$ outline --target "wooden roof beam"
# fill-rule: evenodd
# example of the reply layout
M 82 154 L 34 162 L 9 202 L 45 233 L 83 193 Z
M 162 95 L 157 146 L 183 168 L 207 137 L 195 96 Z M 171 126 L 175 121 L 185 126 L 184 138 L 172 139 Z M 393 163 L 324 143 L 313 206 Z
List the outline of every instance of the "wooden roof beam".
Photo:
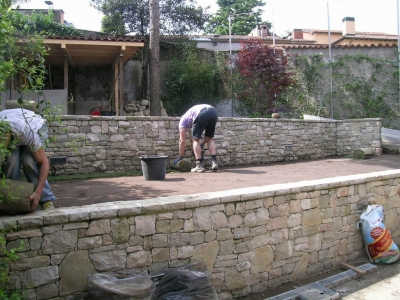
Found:
M 98 46 L 119 46 L 123 47 L 127 46 L 132 47 L 144 47 L 144 43 L 142 42 L 128 42 L 108 41 L 100 41 L 74 40 L 70 40 L 50 39 L 45 39 L 44 43 L 47 44 L 55 44 L 76 45 L 87 45 L 95 47 Z
M 71 65 L 71 67 L 75 69 L 75 65 L 71 56 L 65 43 L 63 43 L 62 42 L 61 47 L 64 51 L 67 56 L 69 64 Z
M 123 45 L 124 46 L 121 46 L 120 52 L 115 59 L 113 65 L 113 67 L 117 66 L 120 62 L 120 57 L 123 57 L 124 56 L 124 52 L 126 49 L 127 48 Z

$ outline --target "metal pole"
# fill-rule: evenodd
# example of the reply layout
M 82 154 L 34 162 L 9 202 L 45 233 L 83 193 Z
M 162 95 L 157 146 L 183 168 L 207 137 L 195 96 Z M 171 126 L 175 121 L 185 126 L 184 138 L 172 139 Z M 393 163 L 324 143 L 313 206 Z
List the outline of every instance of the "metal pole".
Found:
M 231 17 L 230 13 L 228 18 L 229 34 L 229 51 L 230 55 L 229 57 L 230 63 L 229 61 L 230 73 L 230 92 L 231 110 L 231 117 L 234 117 L 234 113 L 233 94 L 233 85 L 232 78 L 233 74 L 232 65 L 232 48 L 231 29 Z
M 327 1 L 328 29 L 328 33 L 329 61 L 329 66 L 330 84 L 330 98 L 331 112 L 331 116 L 332 120 L 334 117 L 334 113 L 333 96 L 332 98 L 333 91 L 333 87 L 332 68 L 332 60 L 331 41 L 330 22 L 329 3 L 329 1 Z
M 273 43 L 274 53 L 275 51 L 275 34 L 274 19 L 274 12 L 272 8 L 272 19 L 273 35 Z
M 332 59 L 331 44 L 331 39 L 330 24 L 330 20 L 329 5 L 329 1 L 327 1 L 327 12 L 328 28 L 328 37 L 329 53 L 329 61 L 330 63 Z
M 231 15 L 229 14 L 228 18 L 229 34 L 229 44 L 230 56 L 232 56 L 232 48 L 231 33 Z
M 397 20 L 398 38 L 398 56 L 399 74 L 399 85 L 398 89 L 399 93 L 399 110 L 400 108 L 400 29 L 399 12 L 400 7 L 399 2 L 399 0 L 397 0 Z

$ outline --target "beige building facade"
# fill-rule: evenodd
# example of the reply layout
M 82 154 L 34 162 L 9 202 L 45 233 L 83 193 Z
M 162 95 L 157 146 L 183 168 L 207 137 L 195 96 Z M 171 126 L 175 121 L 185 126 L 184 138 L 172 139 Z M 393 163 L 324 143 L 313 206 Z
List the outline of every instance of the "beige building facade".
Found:
M 351 47 L 393 47 L 398 45 L 398 35 L 388 34 L 381 32 L 364 32 L 356 31 L 356 20 L 352 17 L 346 17 L 342 19 L 342 30 L 312 29 L 293 29 L 290 35 L 283 37 L 275 35 L 264 25 L 259 26 L 246 36 L 242 35 L 214 35 L 196 36 L 192 38 L 197 41 L 198 48 L 214 51 L 236 51 L 240 50 L 241 44 L 245 41 L 258 39 L 267 44 L 287 48 L 327 48 L 330 44 L 333 48 L 337 46 L 342 48 Z
M 341 45 L 360 45 L 369 46 L 376 45 L 374 46 L 396 43 L 398 42 L 398 36 L 396 35 L 379 32 L 364 32 L 356 31 L 356 22 L 354 17 L 346 17 L 342 19 L 342 30 L 331 30 L 309 29 L 294 29 L 289 39 L 294 42 L 301 44 L 305 41 L 313 41 L 314 44 L 319 45 L 329 45 L 330 42 L 332 46 Z

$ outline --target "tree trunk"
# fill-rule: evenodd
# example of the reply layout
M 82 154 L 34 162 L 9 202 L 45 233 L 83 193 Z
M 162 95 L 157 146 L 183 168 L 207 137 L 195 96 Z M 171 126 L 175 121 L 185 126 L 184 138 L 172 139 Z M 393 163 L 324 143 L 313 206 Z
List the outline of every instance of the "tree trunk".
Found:
M 161 93 L 160 89 L 161 85 L 160 86 L 159 55 L 160 50 L 159 41 L 160 28 L 159 25 L 159 0 L 150 0 L 150 116 L 161 116 L 161 101 L 160 97 Z
M 141 68 L 142 68 L 141 88 L 141 100 L 146 99 L 144 100 L 149 100 L 148 89 L 149 81 L 148 83 L 149 65 L 149 46 L 147 41 L 142 52 L 143 53 L 142 60 L 142 64 Z

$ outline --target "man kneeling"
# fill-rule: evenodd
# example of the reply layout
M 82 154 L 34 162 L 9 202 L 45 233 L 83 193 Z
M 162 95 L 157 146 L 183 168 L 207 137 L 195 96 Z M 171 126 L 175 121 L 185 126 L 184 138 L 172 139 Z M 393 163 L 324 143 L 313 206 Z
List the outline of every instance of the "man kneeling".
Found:
M 23 171 L 28 181 L 34 183 L 35 189 L 33 193 L 26 199 L 31 202 L 31 212 L 33 212 L 40 203 L 42 210 L 47 210 L 54 209 L 53 203 L 56 197 L 52 194 L 47 178 L 49 171 L 49 161 L 44 149 L 48 135 L 45 119 L 31 111 L 20 108 L 4 110 L 0 112 L 0 120 L 1 124 L 6 130 L 5 134 L 6 138 L 5 141 L 7 149 L 5 157 L 1 167 L 1 170 L 6 179 L 20 180 L 20 166 L 22 166 Z

